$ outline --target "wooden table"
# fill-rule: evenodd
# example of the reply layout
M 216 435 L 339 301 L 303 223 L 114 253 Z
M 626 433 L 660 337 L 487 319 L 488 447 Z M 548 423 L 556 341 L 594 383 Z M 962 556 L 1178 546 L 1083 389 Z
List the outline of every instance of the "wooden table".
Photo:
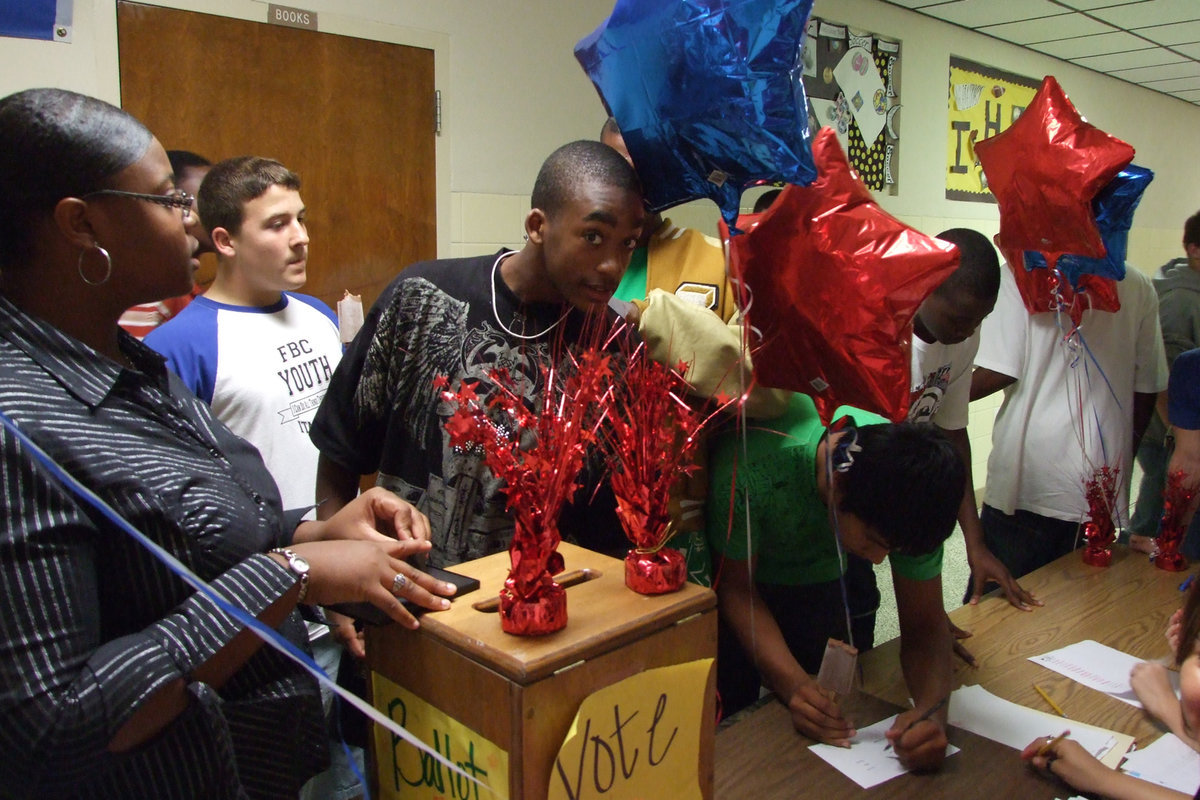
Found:
M 1184 599 L 1179 587 L 1186 574 L 1156 570 L 1143 554 L 1117 548 L 1110 568 L 1094 568 L 1083 564 L 1077 551 L 1021 579 L 1020 583 L 1046 603 L 1031 613 L 1012 608 L 1001 596 L 989 595 L 977 606 L 962 606 L 949 614 L 955 624 L 975 634 L 965 642 L 981 664 L 977 670 L 957 662 L 953 688 L 978 684 L 1000 697 L 1043 711 L 1051 711 L 1032 686 L 1036 681 L 1060 706 L 1070 718 L 1134 735 L 1143 747 L 1162 733 L 1141 711 L 1026 660 L 1032 657 L 1088 638 L 1146 659 L 1169 656 L 1164 634 L 1167 620 Z M 806 749 L 813 741 L 795 732 L 782 705 L 771 701 L 717 732 L 714 795 L 721 799 L 819 797 L 825 799 L 862 796 L 863 790 Z M 1029 771 L 1010 748 L 953 728 L 948 738 L 963 751 L 947 759 L 941 772 L 926 776 L 906 775 L 868 790 L 873 798 L 911 797 L 923 793 L 935 797 L 972 798 L 1050 798 L 1070 796 L 1066 786 Z M 859 658 L 865 675 L 862 691 L 847 699 L 846 708 L 860 728 L 886 717 L 907 705 L 908 695 L 899 668 L 899 640 L 891 640 Z

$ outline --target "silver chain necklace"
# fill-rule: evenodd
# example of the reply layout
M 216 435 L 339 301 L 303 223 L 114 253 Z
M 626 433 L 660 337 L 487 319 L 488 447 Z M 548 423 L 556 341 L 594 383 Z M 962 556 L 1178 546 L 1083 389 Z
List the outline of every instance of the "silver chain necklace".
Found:
M 497 279 L 497 271 L 502 260 L 516 253 L 510 251 L 499 255 L 494 263 L 491 275 L 491 300 L 493 313 L 498 324 L 507 334 L 517 339 L 530 340 L 538 338 L 548 333 L 560 324 L 570 312 L 571 308 L 569 304 L 561 317 L 542 331 L 531 335 L 517 333 L 508 328 L 501 319 L 498 311 L 496 283 Z

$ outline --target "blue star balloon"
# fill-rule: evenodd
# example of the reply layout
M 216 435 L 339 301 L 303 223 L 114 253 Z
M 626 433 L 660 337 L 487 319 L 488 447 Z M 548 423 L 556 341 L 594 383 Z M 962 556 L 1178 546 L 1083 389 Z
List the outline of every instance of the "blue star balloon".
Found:
M 817 177 L 811 153 L 806 98 L 802 80 L 802 45 L 813 0 L 618 0 L 612 14 L 597 30 L 577 44 L 574 52 L 619 127 L 644 185 L 648 207 L 656 212 L 690 200 L 707 197 L 716 201 L 728 226 L 735 226 L 741 192 L 750 186 L 776 182 L 807 185 Z
M 1154 176 L 1151 170 L 1130 164 L 1106 185 L 1092 201 L 1092 208 L 1106 251 L 1105 258 L 1093 258 L 1069 254 L 1062 255 L 1057 262 L 1058 269 L 1074 288 L 1079 288 L 1080 277 L 1086 273 L 1119 281 L 1125 277 L 1125 260 L 1127 252 L 1128 236 L 1134 212 L 1146 188 Z M 1026 269 L 1047 268 L 1046 257 L 1040 252 L 1025 251 Z

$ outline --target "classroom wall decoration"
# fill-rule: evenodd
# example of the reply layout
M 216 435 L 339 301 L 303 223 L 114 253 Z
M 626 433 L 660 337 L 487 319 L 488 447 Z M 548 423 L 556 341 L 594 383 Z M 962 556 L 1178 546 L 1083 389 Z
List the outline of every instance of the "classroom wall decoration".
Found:
M 898 190 L 898 174 L 901 46 L 900 42 L 812 16 L 808 24 L 803 55 L 803 80 L 809 103 L 809 122 L 814 134 L 822 127 L 833 128 L 852 165 L 869 189 L 896 194 Z
M 1008 129 L 1031 102 L 1042 81 L 980 64 L 952 55 L 950 59 L 948 103 L 949 111 L 946 186 L 946 199 L 996 203 L 987 186 L 986 178 L 974 151 L 975 143 Z

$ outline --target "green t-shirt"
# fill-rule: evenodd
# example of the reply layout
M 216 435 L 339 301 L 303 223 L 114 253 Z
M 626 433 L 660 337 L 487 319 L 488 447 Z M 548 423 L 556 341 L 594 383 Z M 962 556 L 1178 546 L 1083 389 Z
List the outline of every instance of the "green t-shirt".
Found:
M 816 451 L 825 429 L 810 397 L 797 392 L 784 415 L 772 420 L 752 421 L 745 432 L 745 452 L 739 432 L 730 430 L 716 436 L 709 457 L 710 490 L 706 512 L 706 530 L 710 546 L 718 553 L 737 560 L 747 560 L 747 551 L 757 554 L 755 580 L 765 584 L 804 585 L 836 580 L 842 573 L 826 507 L 817 493 Z M 913 580 L 928 580 L 941 573 L 942 547 L 927 555 L 913 558 L 896 554 L 889 556 L 896 573 Z M 844 407 L 835 412 L 834 419 L 848 413 L 859 426 L 888 421 L 870 412 Z M 730 491 L 735 471 L 738 478 L 730 504 Z
M 642 301 L 647 298 L 648 247 L 639 247 L 634 250 L 629 264 L 618 287 L 614 293 L 614 298 L 628 302 L 635 300 Z

